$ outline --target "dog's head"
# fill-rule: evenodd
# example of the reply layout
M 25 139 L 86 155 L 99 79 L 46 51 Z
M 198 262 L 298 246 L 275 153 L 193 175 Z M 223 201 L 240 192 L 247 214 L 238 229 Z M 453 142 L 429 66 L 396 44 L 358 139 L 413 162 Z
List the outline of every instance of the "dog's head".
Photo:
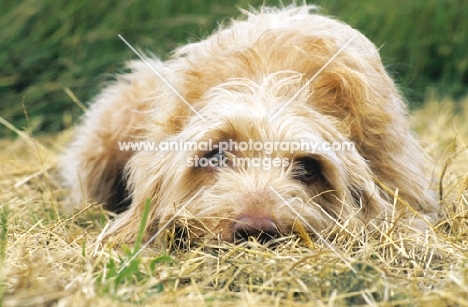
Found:
M 244 240 L 249 236 L 256 236 L 263 240 L 292 232 L 296 223 L 300 223 L 313 232 L 341 225 L 363 226 L 366 222 L 365 216 L 375 216 L 382 211 L 379 190 L 375 185 L 365 160 L 358 152 L 354 145 L 338 127 L 336 118 L 322 114 L 313 108 L 309 102 L 311 90 L 304 82 L 304 77 L 299 73 L 288 71 L 270 74 L 259 83 L 244 79 L 232 80 L 214 87 L 203 96 L 203 106 L 196 115 L 186 118 L 182 130 L 162 141 L 175 146 L 156 152 L 138 152 L 128 164 L 133 202 L 143 204 L 149 197 L 152 201 L 149 227 L 159 229 L 172 219 L 189 230 L 183 233 L 196 237 L 217 236 L 226 241 Z M 143 210 L 140 205 L 129 210 Z
M 287 10 L 278 14 L 250 15 L 247 21 L 235 22 L 232 28 L 220 31 L 204 41 L 186 46 L 177 51 L 174 59 L 166 64 L 167 75 L 190 103 L 192 110 L 167 88 L 152 95 L 157 98 L 143 126 L 145 140 L 179 144 L 175 150 L 139 152 L 132 157 L 126 167 L 132 200 L 129 210 L 116 220 L 112 230 L 120 235 L 119 242 L 134 238 L 146 199 L 152 200 L 146 234 L 151 235 L 164 228 L 172 221 L 189 229 L 183 233 L 196 237 L 216 236 L 229 242 L 255 235 L 263 239 L 290 233 L 297 222 L 313 232 L 335 227 L 360 228 L 385 215 L 393 206 L 393 196 L 382 192 L 376 184 L 375 176 L 386 179 L 391 191 L 408 182 L 407 173 L 415 174 L 413 188 L 405 187 L 400 194 L 417 204 L 426 202 L 420 173 L 419 148 L 409 133 L 405 117 L 405 106 L 392 80 L 386 73 L 375 46 L 357 31 L 335 20 L 317 15 L 297 14 Z M 197 144 L 196 148 L 182 148 L 186 143 Z M 162 107 L 157 100 L 165 100 Z

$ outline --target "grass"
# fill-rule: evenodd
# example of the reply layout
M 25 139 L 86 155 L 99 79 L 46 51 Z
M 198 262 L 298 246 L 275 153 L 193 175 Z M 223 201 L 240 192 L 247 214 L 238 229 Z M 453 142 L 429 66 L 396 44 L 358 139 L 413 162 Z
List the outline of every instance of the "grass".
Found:
M 164 244 L 157 242 L 135 254 L 141 240 L 134 246 L 114 247 L 98 239 L 109 219 L 98 205 L 90 205 L 80 210 L 66 211 L 61 200 L 64 194 L 54 176 L 57 154 L 70 135 L 70 130 L 54 135 L 33 137 L 19 130 L 16 140 L 0 140 L 0 187 L 3 192 L 0 196 L 0 292 L 3 296 L 0 301 L 2 306 L 184 306 L 311 306 L 468 306 L 468 122 L 468 108 L 459 108 L 468 105 L 466 100 L 457 105 L 450 100 L 440 101 L 428 100 L 425 107 L 412 113 L 412 123 L 427 153 L 434 158 L 436 166 L 433 171 L 435 187 L 441 194 L 444 217 L 428 236 L 418 236 L 401 225 L 395 229 L 390 221 L 377 236 L 367 237 L 360 233 L 350 233 L 336 229 L 328 240 L 342 252 L 340 257 L 321 242 L 301 231 L 295 236 L 287 237 L 273 250 L 252 242 L 240 245 L 203 243 L 184 250 L 170 249 Z
M 120 69 L 125 61 L 136 57 L 116 35 L 121 34 L 133 45 L 164 58 L 168 57 L 170 51 L 188 41 L 195 41 L 207 35 L 217 27 L 217 23 L 239 14 L 237 7 L 259 6 L 264 2 L 269 5 L 278 4 L 278 0 L 248 0 L 226 1 L 214 0 L 102 1 L 98 3 L 92 0 L 72 1 L 38 0 L 3 1 L 0 13 L 0 38 L 4 52 L 0 53 L 0 65 L 2 72 L 0 79 L 0 108 L 2 116 L 17 127 L 27 127 L 22 108 L 23 98 L 31 118 L 30 126 L 34 133 L 59 131 L 70 127 L 83 112 L 73 101 L 88 102 L 99 90 L 99 86 Z M 312 2 L 322 7 L 323 13 L 336 16 L 361 31 L 380 48 L 383 61 L 405 90 L 411 104 L 417 107 L 423 100 L 428 87 L 444 96 L 451 96 L 458 100 L 468 94 L 466 85 L 468 81 L 468 61 L 465 48 L 468 44 L 468 2 L 458 0 L 433 0 L 421 1 L 365 0 L 359 1 L 317 0 Z M 0 137 L 17 137 L 11 130 L 0 127 Z M 284 0 L 287 5 L 292 0 Z

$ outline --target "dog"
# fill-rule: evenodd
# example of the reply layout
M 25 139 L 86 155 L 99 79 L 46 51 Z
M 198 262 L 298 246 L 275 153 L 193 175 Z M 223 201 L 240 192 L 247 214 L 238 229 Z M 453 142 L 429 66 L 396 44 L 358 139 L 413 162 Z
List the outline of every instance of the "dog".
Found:
M 70 192 L 70 203 L 76 205 L 92 202 L 101 203 L 107 209 L 118 213 L 105 235 L 121 243 L 135 241 L 143 217 L 147 216 L 144 232 L 146 240 L 173 225 L 191 238 L 210 238 L 231 242 L 246 241 L 253 237 L 265 241 L 292 233 L 299 223 L 309 232 L 319 234 L 339 225 L 350 231 L 378 227 L 379 222 L 395 216 L 412 228 L 423 231 L 438 221 L 439 205 L 435 193 L 431 191 L 424 169 L 425 155 L 410 131 L 404 100 L 391 77 L 387 74 L 376 48 L 364 35 L 344 23 L 316 13 L 314 7 L 304 5 L 243 11 L 243 16 L 203 40 L 179 47 L 165 63 L 154 57 L 130 62 L 128 72 L 120 75 L 96 97 L 85 114 L 61 160 L 60 171 L 63 184 Z M 181 145 L 172 149 L 123 148 L 122 144 L 138 144 Z M 344 150 L 340 144 L 353 144 Z M 186 143 L 198 145 L 185 149 Z

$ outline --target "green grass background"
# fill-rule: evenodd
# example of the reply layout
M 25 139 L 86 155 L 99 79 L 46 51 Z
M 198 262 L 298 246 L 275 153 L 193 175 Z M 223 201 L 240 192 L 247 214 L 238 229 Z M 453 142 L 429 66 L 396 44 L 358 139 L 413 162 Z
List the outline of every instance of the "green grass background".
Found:
M 237 7 L 260 6 L 264 0 L 237 1 L 189 0 L 176 1 L 168 0 L 146 1 L 142 0 L 108 1 L 80 0 L 25 0 L 21 1 L 3 0 L 0 4 L 0 115 L 19 128 L 27 127 L 22 105 L 23 101 L 30 118 L 30 126 L 35 134 L 55 132 L 70 127 L 83 112 L 63 89 L 69 88 L 80 101 L 86 102 L 99 91 L 99 85 L 121 69 L 124 62 L 137 57 L 116 35 L 121 34 L 133 45 L 146 52 L 151 52 L 163 58 L 167 58 L 171 50 L 189 41 L 194 41 L 204 37 L 215 29 L 218 23 L 230 17 L 240 15 Z M 468 0 L 398 0 L 392 1 L 364 0 L 358 1 L 318 0 L 307 2 L 319 5 L 323 13 L 335 16 L 363 32 L 380 48 L 383 60 L 390 72 L 401 86 L 412 106 L 418 106 L 428 93 L 459 99 L 468 94 Z M 14 133 L 1 126 L 0 137 L 14 137 Z M 268 5 L 278 5 L 277 1 L 264 1 Z

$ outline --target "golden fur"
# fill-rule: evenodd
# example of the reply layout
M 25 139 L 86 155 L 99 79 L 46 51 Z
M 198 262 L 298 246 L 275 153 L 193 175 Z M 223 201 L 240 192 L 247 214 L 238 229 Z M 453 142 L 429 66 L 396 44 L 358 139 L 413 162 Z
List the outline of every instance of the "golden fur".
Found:
M 290 233 L 295 222 L 300 221 L 287 202 L 317 231 L 324 231 L 339 223 L 351 228 L 365 226 L 393 215 L 403 215 L 405 221 L 414 228 L 423 229 L 426 222 L 434 223 L 437 219 L 438 204 L 434 194 L 430 191 L 423 170 L 424 154 L 409 130 L 404 101 L 391 78 L 387 75 L 376 48 L 367 38 L 347 25 L 333 19 L 309 12 L 311 7 L 304 6 L 279 9 L 265 8 L 258 12 L 245 12 L 246 19 L 233 21 L 229 27 L 221 29 L 203 41 L 183 46 L 166 63 L 154 58 L 147 60 L 193 107 L 203 118 L 196 115 L 142 60 L 130 63 L 131 72 L 119 76 L 116 82 L 106 87 L 91 105 L 62 159 L 61 172 L 65 186 L 71 190 L 71 202 L 78 205 L 91 200 L 102 203 L 112 210 L 118 209 L 116 203 L 123 199 L 116 191 L 123 177 L 131 204 L 129 208 L 118 215 L 107 233 L 120 242 L 129 242 L 135 238 L 146 201 L 150 198 L 151 204 L 146 232 L 147 238 L 155 233 L 204 186 L 204 191 L 191 201 L 176 219 L 189 221 L 191 236 L 217 236 L 226 241 L 236 240 L 235 228 L 239 221 L 253 222 L 253 227 L 267 228 L 270 220 L 280 235 Z M 226 167 L 214 169 L 187 167 L 187 159 L 196 155 L 204 156 L 207 152 L 191 151 L 119 151 L 118 141 L 208 141 L 232 140 L 277 141 L 292 142 L 301 139 L 335 142 L 352 141 L 356 146 L 355 150 L 321 153 L 276 151 L 269 155 L 261 152 L 245 151 L 241 153 L 244 157 L 278 157 L 296 161 L 310 157 L 320 165 L 317 176 L 309 183 L 297 179 L 297 164 L 265 170 L 257 167 Z M 321 72 L 308 85 L 304 86 L 354 34 L 356 38 Z M 284 107 L 277 117 L 270 122 L 271 116 Z M 296 95 L 291 104 L 284 104 Z

